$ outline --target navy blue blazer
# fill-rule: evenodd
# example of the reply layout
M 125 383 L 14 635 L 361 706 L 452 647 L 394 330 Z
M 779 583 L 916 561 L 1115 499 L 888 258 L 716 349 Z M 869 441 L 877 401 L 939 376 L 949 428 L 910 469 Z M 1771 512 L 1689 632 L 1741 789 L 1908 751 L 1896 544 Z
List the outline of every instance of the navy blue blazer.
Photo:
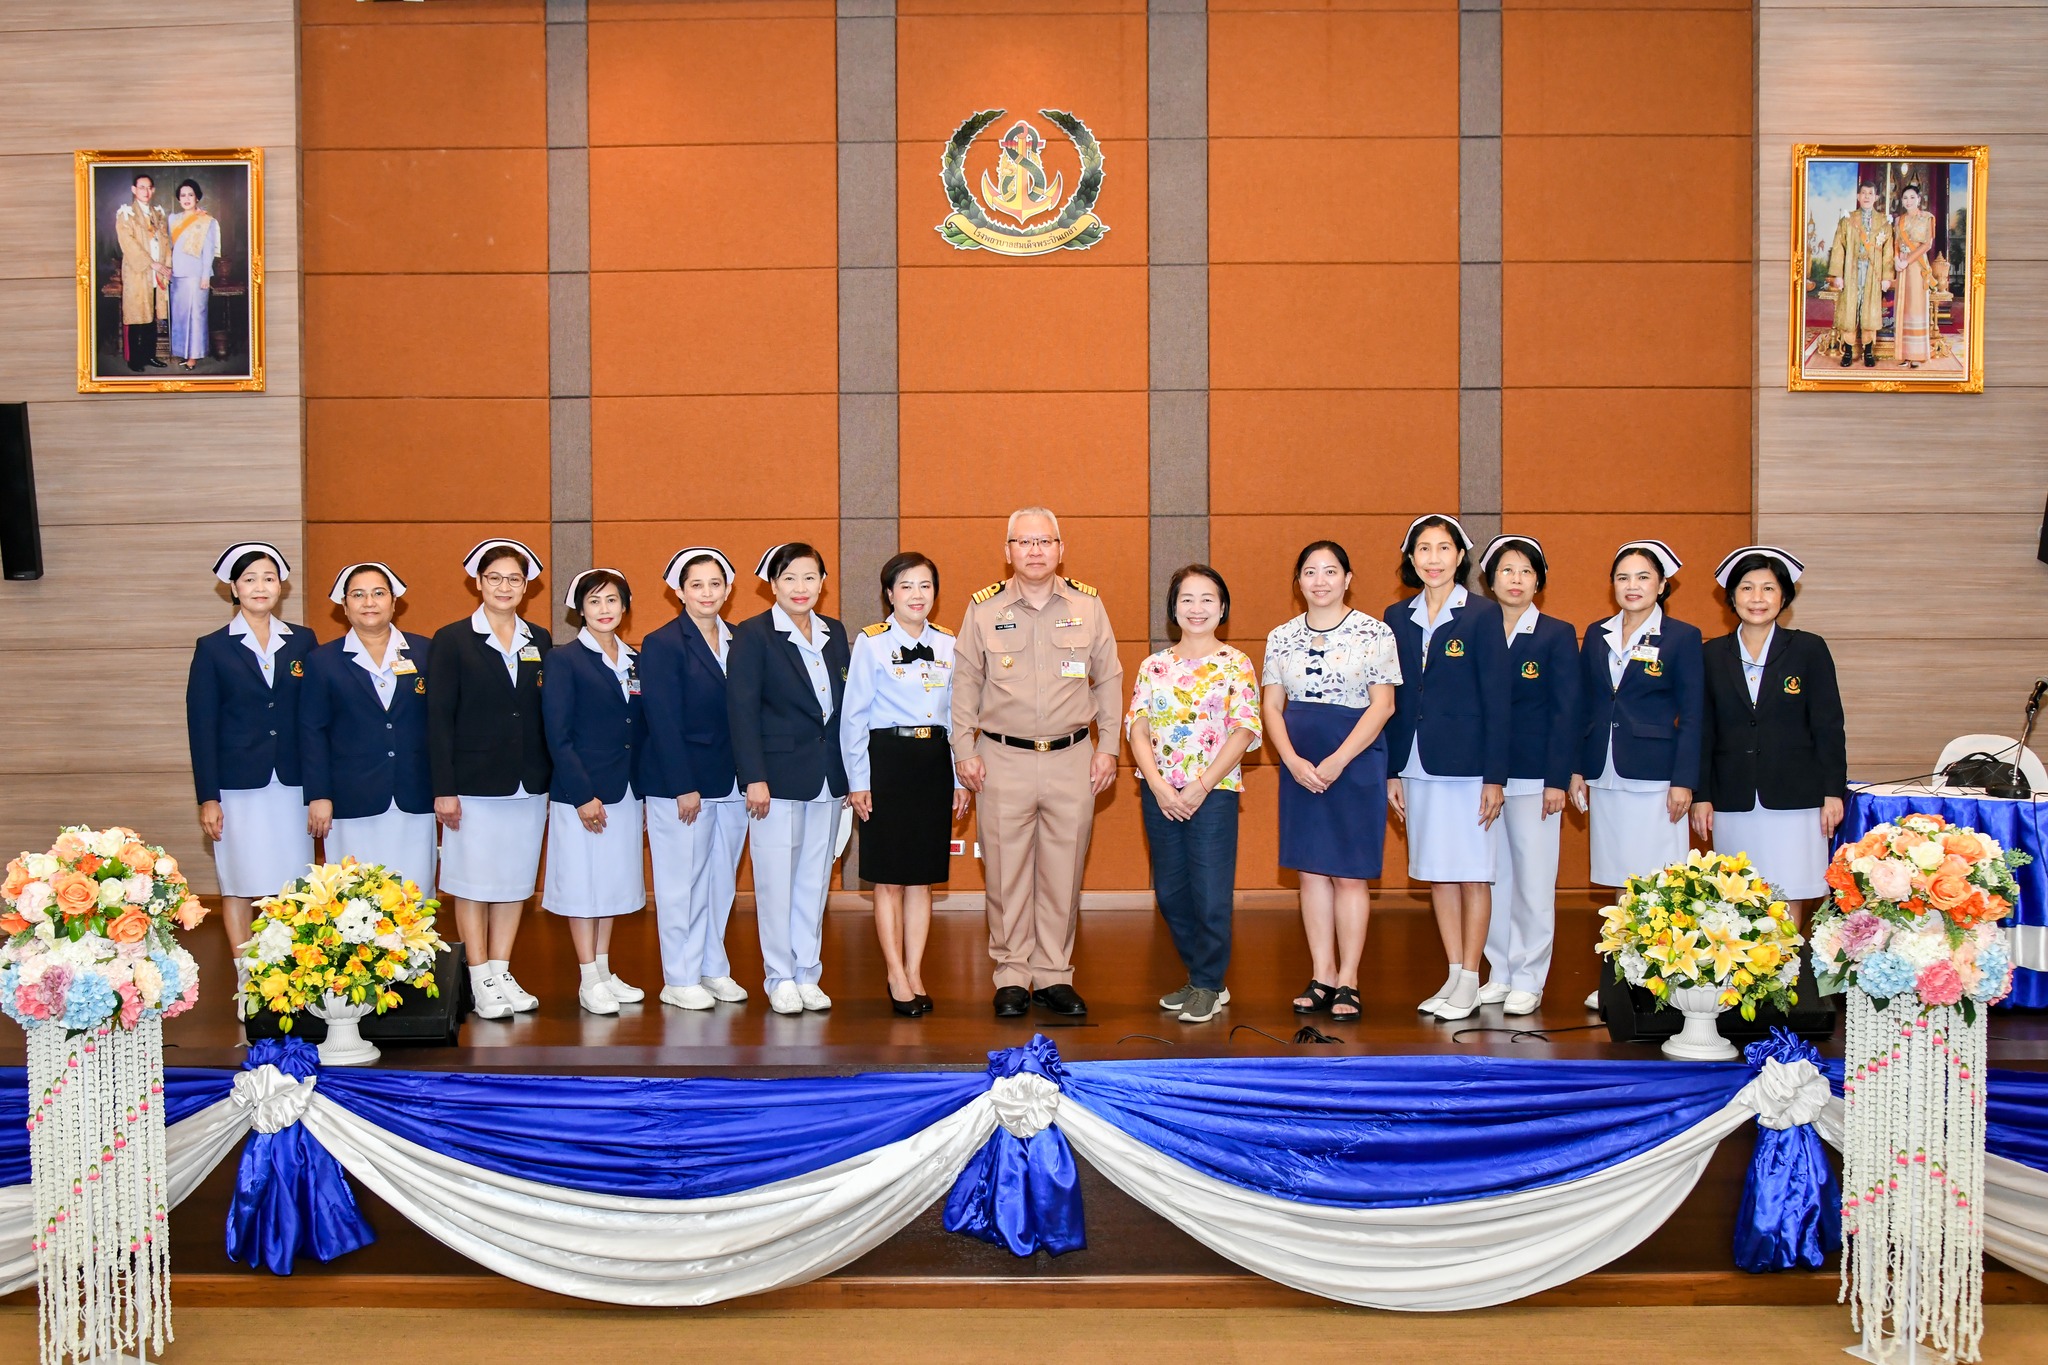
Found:
M 1382 617 L 1394 634 L 1403 681 L 1396 689 L 1396 714 L 1388 724 L 1390 776 L 1406 765 L 1413 741 L 1419 740 L 1422 765 L 1432 776 L 1481 777 L 1486 784 L 1504 785 L 1510 771 L 1511 690 L 1502 614 L 1496 602 L 1471 592 L 1462 607 L 1448 607 L 1424 654 L 1422 627 L 1409 615 L 1414 596 L 1388 607 Z
M 1703 650 L 1706 684 L 1702 746 L 1703 772 L 1696 799 L 1735 814 L 1755 809 L 1800 810 L 1818 808 L 1827 797 L 1847 800 L 1845 717 L 1831 653 L 1820 635 L 1779 626 L 1771 639 L 1756 702 L 1750 701 L 1736 634 L 1707 641 Z
M 622 801 L 637 770 L 645 736 L 642 696 L 623 694 L 616 673 L 602 655 L 573 640 L 550 653 L 541 695 L 546 737 L 553 768 L 549 800 L 578 808 L 595 797 L 608 805 Z
M 736 626 L 729 650 L 727 696 L 729 721 L 737 778 L 742 786 L 766 781 L 773 799 L 816 800 L 822 787 L 837 797 L 848 791 L 839 738 L 845 680 L 850 663 L 850 643 L 841 621 L 816 614 L 831 630 L 822 652 L 830 680 L 833 708 L 830 720 L 822 718 L 808 668 L 798 647 L 774 627 L 772 608 Z
M 428 749 L 428 638 L 401 632 L 414 673 L 398 673 L 390 709 L 383 706 L 371 676 L 344 648 L 346 637 L 318 646 L 309 656 L 299 705 L 301 762 L 307 801 L 332 800 L 336 819 L 358 819 L 384 814 L 395 800 L 399 809 L 412 814 L 432 814 L 433 797 Z
M 647 798 L 673 798 L 694 792 L 708 798 L 723 796 L 732 791 L 736 778 L 727 702 L 727 676 L 697 625 L 685 614 L 647 634 L 639 655 L 647 731 L 637 788 Z
M 1515 778 L 1540 778 L 1548 788 L 1567 789 L 1580 739 L 1580 678 L 1577 634 L 1571 625 L 1545 613 L 1538 617 L 1533 632 L 1512 636 L 1507 647 L 1512 699 L 1510 777 Z
M 305 625 L 285 622 L 288 631 L 274 659 L 274 684 L 267 684 L 253 652 L 225 626 L 197 640 L 188 678 L 186 701 L 189 745 L 198 802 L 218 801 L 221 790 L 264 789 L 274 777 L 289 787 L 302 785 L 298 709 L 306 661 L 317 641 Z
M 1616 771 L 1623 778 L 1668 782 L 1673 786 L 1697 790 L 1701 775 L 1702 728 L 1705 691 L 1701 631 L 1666 614 L 1659 633 L 1645 636 L 1641 643 L 1659 648 L 1656 662 L 1628 660 L 1618 688 L 1610 681 L 1607 638 L 1602 622 L 1587 627 L 1581 651 L 1582 721 L 1577 773 L 1591 781 L 1603 772 L 1611 733 Z

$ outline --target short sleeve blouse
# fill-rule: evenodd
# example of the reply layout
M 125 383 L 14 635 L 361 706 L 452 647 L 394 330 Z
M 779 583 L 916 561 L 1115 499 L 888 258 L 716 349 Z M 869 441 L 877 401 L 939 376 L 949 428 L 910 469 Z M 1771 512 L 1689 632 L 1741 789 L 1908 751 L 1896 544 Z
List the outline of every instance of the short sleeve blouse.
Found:
M 1140 716 L 1147 720 L 1155 761 L 1168 784 L 1181 790 L 1208 770 L 1231 731 L 1249 730 L 1251 750 L 1261 746 L 1262 724 L 1251 659 L 1238 650 L 1225 644 L 1215 653 L 1198 659 L 1181 660 L 1170 649 L 1148 656 L 1139 668 L 1124 726 L 1127 734 Z M 1241 770 L 1234 767 L 1213 789 L 1234 792 L 1242 790 Z
M 1325 632 L 1311 629 L 1304 614 L 1276 628 L 1268 635 L 1263 674 L 1263 686 L 1282 685 L 1289 701 L 1320 703 L 1363 709 L 1370 704 L 1370 687 L 1375 684 L 1400 685 L 1402 678 L 1394 634 L 1382 620 L 1354 609 L 1334 628 Z

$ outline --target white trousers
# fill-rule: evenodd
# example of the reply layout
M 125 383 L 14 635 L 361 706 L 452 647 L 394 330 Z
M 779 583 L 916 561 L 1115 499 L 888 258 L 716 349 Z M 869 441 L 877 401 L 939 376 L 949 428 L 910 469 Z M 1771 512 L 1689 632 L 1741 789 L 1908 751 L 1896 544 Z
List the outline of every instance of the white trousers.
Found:
M 1553 948 L 1562 814 L 1543 817 L 1543 793 L 1507 796 L 1502 816 L 1492 825 L 1496 872 L 1493 888 L 1493 911 L 1485 948 L 1490 981 L 1504 984 L 1512 991 L 1543 992 Z
M 735 892 L 737 867 L 746 841 L 748 821 L 743 800 L 705 801 L 695 822 L 685 825 L 677 816 L 675 798 L 649 797 L 646 802 L 646 827 L 651 856 L 664 984 L 674 986 L 696 985 L 703 979 L 731 975 L 724 940 Z
M 771 800 L 768 814 L 748 825 L 766 990 L 771 992 L 782 983 L 815 984 L 821 979 L 822 923 L 843 799 L 829 796 L 811 801 Z

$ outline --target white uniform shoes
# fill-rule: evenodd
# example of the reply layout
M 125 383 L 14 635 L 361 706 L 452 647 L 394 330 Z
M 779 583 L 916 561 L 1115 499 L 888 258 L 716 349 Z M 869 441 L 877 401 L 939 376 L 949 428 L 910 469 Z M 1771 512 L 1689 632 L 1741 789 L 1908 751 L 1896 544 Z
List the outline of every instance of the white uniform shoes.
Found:
M 1510 1016 L 1521 1016 L 1535 1013 L 1540 1006 L 1542 997 L 1540 992 L 1514 990 L 1507 993 L 1504 998 L 1503 1013 Z
M 1584 1005 L 1587 1010 L 1597 1012 L 1600 1008 L 1599 990 L 1597 988 L 1586 997 Z
M 523 1013 L 537 1011 L 540 1003 L 537 998 L 522 988 L 508 969 L 497 976 L 495 980 L 500 992 L 514 1012 Z
M 637 1003 L 645 1000 L 645 990 L 626 984 L 614 974 L 605 979 L 607 989 L 618 1003 Z
M 1504 982 L 1489 981 L 1479 989 L 1477 998 L 1479 1005 L 1491 1005 L 1503 1003 L 1510 997 L 1511 991 Z
M 615 1015 L 619 1013 L 619 1002 L 612 994 L 605 980 L 595 980 L 579 986 L 578 999 L 582 1009 L 595 1015 Z
M 797 985 L 792 982 L 783 982 L 772 990 L 769 995 L 769 1007 L 776 1013 L 786 1015 L 802 1014 L 804 1007 Z
M 746 1001 L 749 997 L 749 992 L 728 975 L 714 978 L 702 978 L 701 986 L 718 1002 L 737 1003 Z
M 717 999 L 704 985 L 665 986 L 660 993 L 660 999 L 663 1003 L 687 1010 L 708 1010 L 715 1006 Z
M 474 1012 L 478 1017 L 486 1019 L 501 1019 L 511 1017 L 515 1012 L 512 1005 L 505 997 L 497 977 L 483 976 L 472 979 L 472 990 L 474 998 Z
M 798 984 L 797 990 L 802 1008 L 808 1011 L 829 1011 L 832 1007 L 832 1002 L 829 996 L 814 984 Z

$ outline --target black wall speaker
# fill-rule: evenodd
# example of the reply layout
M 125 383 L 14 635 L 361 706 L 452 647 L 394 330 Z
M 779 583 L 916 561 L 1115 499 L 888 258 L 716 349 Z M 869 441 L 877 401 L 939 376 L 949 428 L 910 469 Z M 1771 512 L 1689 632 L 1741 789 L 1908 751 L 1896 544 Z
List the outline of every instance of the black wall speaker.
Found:
M 24 403 L 0 403 L 0 567 L 9 580 L 29 580 L 42 578 L 43 563 L 31 457 L 28 404 Z
M 1808 961 L 1802 955 L 1801 972 L 1794 990 L 1799 1000 L 1788 1014 L 1773 1007 L 1760 1008 L 1753 1023 L 1732 1010 L 1721 1014 L 1717 1025 L 1722 1036 L 1738 1046 L 1766 1038 L 1773 1026 L 1783 1026 L 1809 1041 L 1824 1042 L 1834 1035 L 1837 1018 L 1834 999 L 1821 997 Z M 1674 1007 L 1659 1008 L 1655 997 L 1642 988 L 1628 986 L 1609 971 L 1603 973 L 1600 989 L 1600 1005 L 1612 1042 L 1661 1042 L 1677 1034 L 1683 1024 L 1683 1015 Z
M 454 1046 L 467 1010 L 468 975 L 463 945 L 455 944 L 439 953 L 433 969 L 439 998 L 430 998 L 419 988 L 403 985 L 395 988 L 403 1004 L 383 1014 L 365 1016 L 360 1023 L 361 1036 L 374 1043 L 415 1043 L 437 1046 Z M 248 1041 L 287 1036 L 279 1030 L 276 1015 L 264 1013 L 243 1022 Z M 307 1013 L 295 1017 L 291 1034 L 316 1045 L 326 1039 L 325 1023 Z

